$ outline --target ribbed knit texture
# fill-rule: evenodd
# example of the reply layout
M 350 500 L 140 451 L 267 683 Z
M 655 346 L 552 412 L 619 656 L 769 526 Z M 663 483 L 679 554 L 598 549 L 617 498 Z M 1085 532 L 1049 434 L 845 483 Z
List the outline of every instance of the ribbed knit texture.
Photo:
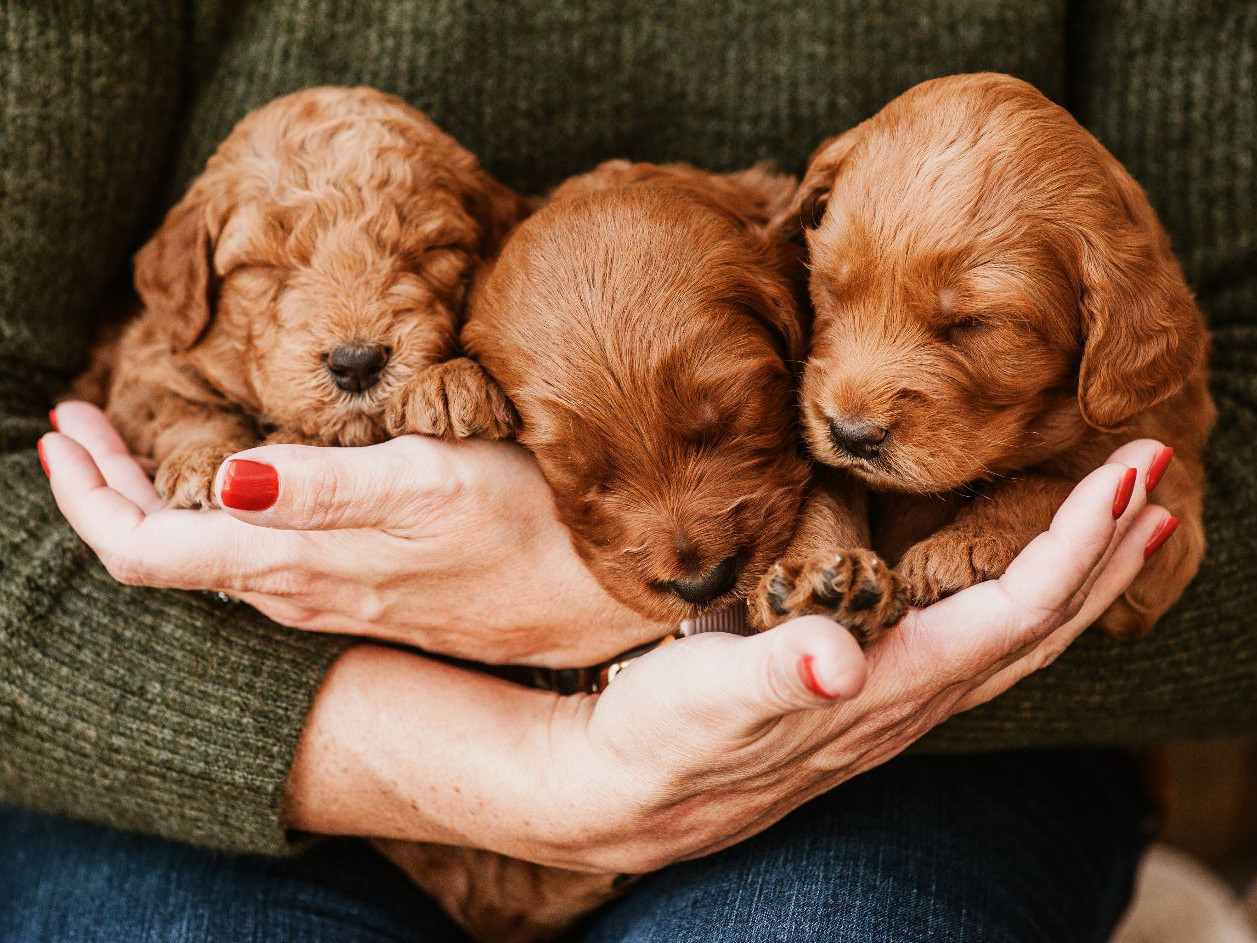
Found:
M 478 0 L 69 1 L 0 4 L 0 478 L 7 494 L 0 514 L 0 799 L 231 850 L 283 851 L 280 803 L 294 745 L 323 672 L 347 642 L 279 629 L 243 607 L 223 607 L 200 596 L 117 587 L 59 518 L 32 453 L 53 394 L 83 362 L 92 320 L 109 288 L 127 277 L 127 258 L 239 116 L 277 95 L 314 83 L 368 84 L 401 94 L 447 128 L 511 185 L 535 193 L 604 158 L 685 159 L 723 170 L 768 157 L 797 172 L 818 141 L 855 123 L 919 79 L 991 68 L 1021 75 L 1073 109 L 1142 180 L 1165 219 L 1216 332 L 1214 388 L 1222 415 L 1211 456 L 1210 559 L 1194 591 L 1148 640 L 1127 646 L 1086 638 L 1054 665 L 987 707 L 956 719 L 926 741 L 925 749 L 986 749 L 1027 744 L 1143 741 L 1161 736 L 1226 734 L 1257 723 L 1257 582 L 1253 562 L 1257 517 L 1257 218 L 1255 207 L 1257 20 L 1252 5 L 1221 0 L 1106 0 L 1067 7 L 1063 0 L 762 0 L 570 0 L 545 4 Z

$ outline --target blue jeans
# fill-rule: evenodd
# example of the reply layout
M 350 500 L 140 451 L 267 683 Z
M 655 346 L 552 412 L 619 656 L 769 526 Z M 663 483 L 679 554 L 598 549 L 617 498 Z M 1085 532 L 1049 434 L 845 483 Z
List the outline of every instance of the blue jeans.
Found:
M 806 805 L 769 830 L 735 848 L 650 875 L 570 938 L 581 943 L 761 943 L 995 941 L 1014 943 L 1103 943 L 1128 901 L 1135 866 L 1150 834 L 1151 811 L 1130 761 L 1114 752 L 1018 752 L 970 757 L 907 757 L 891 762 Z M 7 943 L 428 943 L 463 939 L 438 909 L 360 841 L 332 839 L 291 860 L 222 856 L 168 842 L 0 807 L 0 939 Z

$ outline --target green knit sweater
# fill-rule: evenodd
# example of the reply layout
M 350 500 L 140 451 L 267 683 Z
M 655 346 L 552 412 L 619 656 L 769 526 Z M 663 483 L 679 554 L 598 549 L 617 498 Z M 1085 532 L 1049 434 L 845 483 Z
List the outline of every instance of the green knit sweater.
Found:
M 59 517 L 33 449 L 53 397 L 82 364 L 96 311 L 129 274 L 129 256 L 238 117 L 275 96 L 312 83 L 368 84 L 401 94 L 435 118 L 509 184 L 535 192 L 606 157 L 689 160 L 726 170 L 768 157 L 798 171 L 816 143 L 864 118 L 916 80 L 988 68 L 1021 75 L 1073 110 L 1144 183 L 1168 227 L 1214 330 L 1213 387 L 1222 416 L 1210 452 L 1209 557 L 1193 591 L 1151 637 L 1135 645 L 1085 638 L 1056 663 L 990 705 L 954 720 L 926 740 L 925 749 L 971 750 L 1058 743 L 1130 743 L 1171 736 L 1222 735 L 1257 727 L 1257 581 L 1253 566 L 1257 505 L 1257 4 L 1219 0 L 759 0 L 557 0 L 547 4 L 504 0 L 201 0 L 68 0 L 55 4 L 7 0 L 0 10 L 0 482 L 0 799 L 230 850 L 282 851 L 282 788 L 310 700 L 346 640 L 285 630 L 242 607 L 222 607 L 200 596 L 116 586 Z

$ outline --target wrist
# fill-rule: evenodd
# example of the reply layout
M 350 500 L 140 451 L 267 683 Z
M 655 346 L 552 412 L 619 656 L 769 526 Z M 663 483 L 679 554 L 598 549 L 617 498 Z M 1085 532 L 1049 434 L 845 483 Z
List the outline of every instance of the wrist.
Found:
M 548 745 L 549 719 L 559 698 L 393 648 L 365 644 L 351 647 L 333 664 L 313 705 L 296 753 L 286 795 L 286 821 L 291 828 L 326 834 L 345 834 L 458 844 L 517 854 L 532 846 L 543 852 L 554 826 L 554 766 Z

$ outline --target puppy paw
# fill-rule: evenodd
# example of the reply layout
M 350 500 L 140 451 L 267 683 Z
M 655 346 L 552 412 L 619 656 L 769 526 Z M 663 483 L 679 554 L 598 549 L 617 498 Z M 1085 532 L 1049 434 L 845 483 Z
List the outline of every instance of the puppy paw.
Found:
M 405 388 L 386 416 L 386 425 L 391 435 L 417 433 L 451 439 L 478 437 L 489 439 L 502 439 L 513 435 L 518 420 L 514 408 L 495 381 L 475 362 L 465 357 L 428 367 Z
M 916 606 L 926 606 L 978 583 L 1001 576 L 1021 548 L 997 536 L 947 532 L 943 531 L 913 546 L 903 557 L 896 568 L 906 587 L 909 600 Z
M 169 507 L 190 509 L 217 508 L 218 504 L 214 491 L 214 481 L 220 464 L 239 449 L 234 446 L 212 445 L 197 445 L 178 450 L 166 458 L 158 467 L 154 482 L 156 490 Z
M 762 579 L 750 603 L 757 626 L 768 627 L 803 615 L 818 614 L 833 619 L 849 629 L 862 646 L 869 644 L 900 621 L 908 607 L 905 589 L 897 574 L 872 551 L 865 549 L 820 552 L 801 562 L 780 561 L 773 565 Z

